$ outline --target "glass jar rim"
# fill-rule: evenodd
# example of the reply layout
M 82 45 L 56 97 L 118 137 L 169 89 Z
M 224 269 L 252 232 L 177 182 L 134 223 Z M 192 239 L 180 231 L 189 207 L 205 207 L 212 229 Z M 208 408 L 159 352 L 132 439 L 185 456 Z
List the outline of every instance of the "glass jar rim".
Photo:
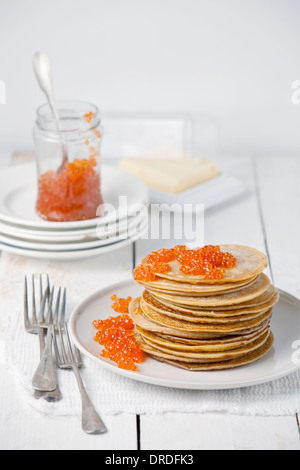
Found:
M 58 114 L 62 115 L 63 113 L 62 119 L 69 119 L 84 120 L 84 115 L 90 113 L 94 113 L 90 120 L 91 121 L 85 120 L 88 125 L 86 130 L 91 130 L 96 128 L 100 125 L 99 108 L 95 105 L 89 102 L 81 100 L 57 100 L 56 103 Z M 37 108 L 37 116 L 36 123 L 40 130 L 54 134 L 62 134 L 55 127 L 56 122 L 49 103 L 44 103 Z M 63 134 L 77 131 L 78 127 L 74 127 L 62 130 Z M 54 124 L 54 129 L 46 129 L 46 123 L 50 124 Z M 67 114 L 69 110 L 70 115 Z

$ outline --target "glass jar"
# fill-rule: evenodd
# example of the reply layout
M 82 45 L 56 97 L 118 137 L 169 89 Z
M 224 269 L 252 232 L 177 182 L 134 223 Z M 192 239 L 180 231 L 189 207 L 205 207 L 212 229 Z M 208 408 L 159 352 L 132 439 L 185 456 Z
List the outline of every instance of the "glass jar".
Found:
M 36 206 L 36 211 L 41 218 L 51 221 L 65 222 L 92 219 L 100 215 L 98 208 L 103 204 L 101 189 L 101 149 L 103 130 L 100 120 L 98 109 L 95 105 L 79 101 L 57 101 L 57 108 L 61 125 L 61 130 L 59 130 L 49 105 L 45 104 L 38 108 L 36 122 L 33 133 L 35 142 L 38 182 L 38 192 Z M 66 154 L 67 161 L 63 160 Z

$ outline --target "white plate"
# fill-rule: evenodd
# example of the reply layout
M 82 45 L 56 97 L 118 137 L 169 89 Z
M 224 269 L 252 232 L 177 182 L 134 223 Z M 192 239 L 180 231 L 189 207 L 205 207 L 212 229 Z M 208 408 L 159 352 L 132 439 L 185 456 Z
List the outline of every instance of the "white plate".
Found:
M 67 230 L 98 226 L 106 224 L 123 218 L 136 213 L 136 207 L 148 200 L 148 188 L 141 180 L 117 168 L 114 168 L 107 165 L 102 165 L 101 173 L 102 191 L 103 199 L 107 209 L 110 208 L 104 216 L 89 220 L 70 222 L 55 222 L 45 221 L 38 217 L 35 211 L 37 183 L 36 168 L 35 162 L 8 168 L 0 172 L 0 221 L 38 229 L 57 230 Z M 127 197 L 127 204 L 119 204 L 119 196 Z
M 145 201 L 145 208 L 137 216 L 126 218 L 122 220 L 102 226 L 79 230 L 65 231 L 44 231 L 32 230 L 10 224 L 6 224 L 5 222 L 0 223 L 0 241 L 7 242 L 3 237 L 15 237 L 29 242 L 60 243 L 82 242 L 95 241 L 95 239 L 114 236 L 118 230 L 118 232 L 123 232 L 130 226 L 138 225 L 145 218 L 145 214 L 147 214 L 147 206 Z
M 54 252 L 82 250 L 101 247 L 125 240 L 133 237 L 137 235 L 138 231 L 142 230 L 143 231 L 148 223 L 148 221 L 144 213 L 144 218 L 129 223 L 125 230 L 118 233 L 115 233 L 109 237 L 103 238 L 95 238 L 92 240 L 85 240 L 78 242 L 67 242 L 63 243 L 55 242 L 50 242 L 30 241 L 4 235 L 5 234 L 0 234 L 0 243 L 11 245 L 19 248 L 23 248 L 31 250 L 42 250 Z
M 294 341 L 299 341 L 300 329 L 300 301 L 287 293 L 281 292 L 280 299 L 274 310 L 271 328 L 275 338 L 274 346 L 267 354 L 255 362 L 235 369 L 220 371 L 194 372 L 181 369 L 171 365 L 165 364 L 148 357 L 142 364 L 138 364 L 138 372 L 127 371 L 119 368 L 111 361 L 99 355 L 101 348 L 93 339 L 96 331 L 92 325 L 93 320 L 103 319 L 116 314 L 111 307 L 111 295 L 115 294 L 122 298 L 130 296 L 134 298 L 140 295 L 143 289 L 135 284 L 133 280 L 127 280 L 99 291 L 82 302 L 73 312 L 69 320 L 70 332 L 73 340 L 81 352 L 102 366 L 116 373 L 138 381 L 167 387 L 202 390 L 207 389 L 227 389 L 245 387 L 264 383 L 287 375 L 297 370 L 300 366 L 299 361 L 292 361 L 292 355 L 295 351 L 292 347 Z
M 150 189 L 150 203 L 160 204 L 164 203 L 171 206 L 174 211 L 177 205 L 179 209 L 184 205 L 186 205 L 185 211 L 189 211 L 189 205 L 191 211 L 194 212 L 197 204 L 203 204 L 206 210 L 210 210 L 222 204 L 228 203 L 240 197 L 245 193 L 246 189 L 244 185 L 241 181 L 234 177 L 223 174 L 211 180 L 176 195 L 169 194 L 165 192 L 153 189 Z
M 143 233 L 142 231 L 131 238 L 113 243 L 108 245 L 96 248 L 85 249 L 69 251 L 55 251 L 39 250 L 20 248 L 13 245 L 0 242 L 0 250 L 29 258 L 37 259 L 61 261 L 72 261 L 86 259 L 108 253 L 109 252 L 115 251 L 128 246 L 140 238 L 147 234 L 148 230 L 148 226 Z

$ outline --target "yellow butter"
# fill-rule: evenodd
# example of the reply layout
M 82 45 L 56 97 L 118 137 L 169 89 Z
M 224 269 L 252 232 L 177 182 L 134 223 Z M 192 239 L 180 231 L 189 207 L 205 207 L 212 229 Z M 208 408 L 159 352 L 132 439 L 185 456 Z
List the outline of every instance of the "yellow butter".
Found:
M 151 188 L 167 192 L 173 194 L 177 194 L 210 180 L 219 174 L 218 166 L 213 162 L 204 158 L 165 159 L 157 158 L 146 158 L 135 157 L 123 159 L 120 164 L 121 169 L 136 176 L 146 183 Z

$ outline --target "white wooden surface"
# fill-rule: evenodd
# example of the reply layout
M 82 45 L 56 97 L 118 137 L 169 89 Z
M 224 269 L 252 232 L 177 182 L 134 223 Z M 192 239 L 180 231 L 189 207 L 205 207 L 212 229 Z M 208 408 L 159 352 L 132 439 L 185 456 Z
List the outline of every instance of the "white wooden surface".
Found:
M 15 378 L 0 365 L 0 449 L 5 450 L 61 450 L 90 450 L 94 449 L 121 450 L 164 450 L 173 449 L 192 450 L 196 449 L 275 450 L 300 450 L 299 432 L 295 415 L 275 417 L 249 416 L 240 416 L 218 413 L 192 414 L 170 413 L 159 415 L 143 415 L 139 417 L 132 415 L 106 416 L 105 420 L 110 431 L 104 436 L 86 436 L 81 430 L 77 419 L 66 417 L 53 418 L 39 414 L 20 398 L 19 386 Z M 268 254 L 270 263 L 269 273 L 277 286 L 295 295 L 300 296 L 300 211 L 299 207 L 300 157 L 294 156 L 257 156 L 224 157 L 220 163 L 227 173 L 237 176 L 245 182 L 249 190 L 246 196 L 235 202 L 205 215 L 205 243 L 233 243 L 248 244 L 264 251 Z M 136 244 L 136 263 L 146 252 L 161 246 L 158 242 L 143 241 Z M 104 275 L 106 263 L 111 262 L 111 255 L 101 257 L 99 268 L 100 274 Z

